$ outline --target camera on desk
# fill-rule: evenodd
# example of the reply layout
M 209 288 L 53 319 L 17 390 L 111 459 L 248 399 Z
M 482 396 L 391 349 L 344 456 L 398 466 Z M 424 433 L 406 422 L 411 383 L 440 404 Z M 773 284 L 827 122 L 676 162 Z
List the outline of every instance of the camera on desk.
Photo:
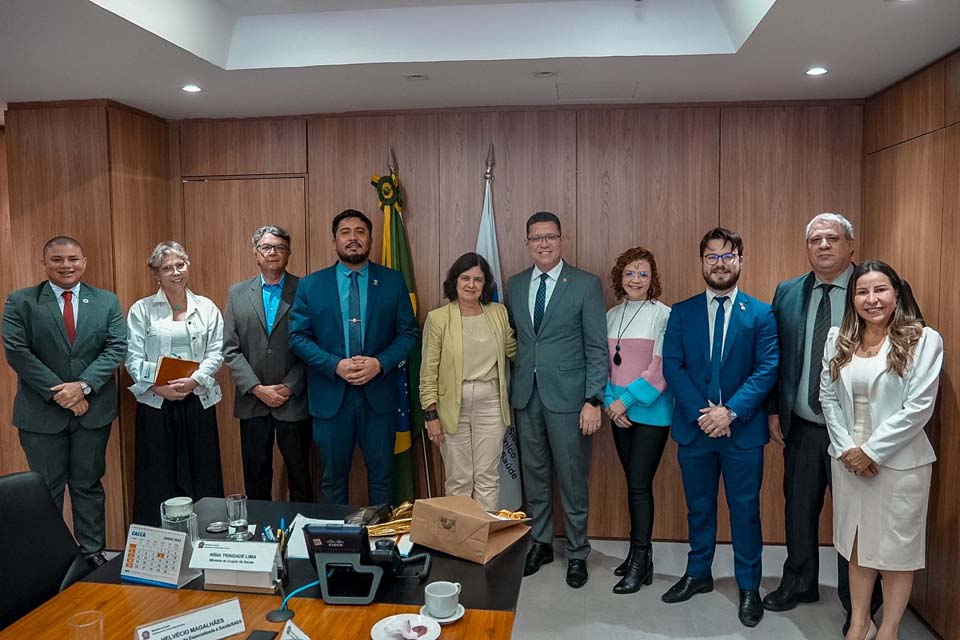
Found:
M 310 524 L 303 528 L 309 557 L 318 574 L 323 600 L 329 604 L 369 604 L 374 600 L 382 584 L 393 579 L 405 579 L 422 580 L 430 573 L 430 555 L 419 554 L 403 559 L 393 539 L 383 539 L 376 541 L 374 550 L 370 548 L 367 526 L 355 524 Z

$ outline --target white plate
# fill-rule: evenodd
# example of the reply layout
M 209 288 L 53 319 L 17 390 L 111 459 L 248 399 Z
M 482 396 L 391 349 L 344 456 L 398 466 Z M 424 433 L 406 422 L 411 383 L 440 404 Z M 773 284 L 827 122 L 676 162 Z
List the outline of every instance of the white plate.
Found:
M 425 604 L 420 610 L 420 615 L 435 619 L 439 624 L 444 625 L 454 622 L 462 618 L 465 613 L 465 609 L 462 604 L 458 604 L 455 612 L 450 616 L 443 618 L 430 615 Z
M 395 621 L 404 619 L 408 619 L 412 627 L 420 625 L 427 627 L 427 632 L 418 638 L 418 640 L 435 640 L 439 637 L 441 632 L 440 625 L 435 619 L 417 614 L 397 614 L 383 619 L 377 622 L 371 629 L 371 636 L 372 640 L 390 640 L 385 631 L 387 625 Z

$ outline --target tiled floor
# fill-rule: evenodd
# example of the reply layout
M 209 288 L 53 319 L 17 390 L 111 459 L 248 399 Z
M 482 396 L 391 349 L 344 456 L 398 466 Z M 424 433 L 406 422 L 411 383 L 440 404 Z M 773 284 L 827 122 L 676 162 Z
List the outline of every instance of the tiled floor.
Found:
M 655 545 L 655 574 L 653 584 L 632 595 L 615 595 L 610 590 L 617 580 L 612 571 L 626 555 L 626 542 L 593 541 L 593 550 L 588 561 L 590 580 L 580 591 L 569 588 L 564 581 L 566 561 L 562 554 L 562 542 L 558 542 L 555 561 L 523 581 L 513 633 L 514 640 L 647 639 L 695 639 L 724 640 L 751 639 L 800 640 L 839 639 L 844 614 L 836 596 L 836 556 L 832 548 L 821 549 L 821 599 L 818 603 L 801 605 L 789 613 L 768 613 L 756 628 L 748 629 L 739 623 L 736 613 L 738 590 L 733 578 L 732 551 L 728 545 L 718 547 L 714 568 L 715 592 L 696 596 L 686 603 L 666 605 L 659 598 L 683 573 L 687 548 L 685 544 L 659 543 Z M 764 549 L 764 575 L 761 596 L 777 587 L 785 553 L 784 547 L 771 546 Z M 932 640 L 936 637 L 909 611 L 900 629 L 900 640 Z

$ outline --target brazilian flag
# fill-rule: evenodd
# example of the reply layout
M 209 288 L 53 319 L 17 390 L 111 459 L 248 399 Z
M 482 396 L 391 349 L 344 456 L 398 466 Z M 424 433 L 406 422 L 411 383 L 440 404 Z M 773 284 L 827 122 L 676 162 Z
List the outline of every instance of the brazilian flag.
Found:
M 419 339 L 409 354 L 405 364 L 401 365 L 406 375 L 398 376 L 400 407 L 397 417 L 394 457 L 394 482 L 395 504 L 413 500 L 415 496 L 412 456 L 412 441 L 421 434 L 423 426 L 423 416 L 419 401 L 419 379 L 421 360 L 421 343 Z M 373 176 L 372 183 L 378 193 L 378 206 L 384 212 L 382 255 L 382 265 L 401 272 L 409 292 L 414 313 L 416 317 L 418 306 L 413 266 L 408 238 L 402 216 L 402 203 L 399 180 L 392 166 L 389 175 Z

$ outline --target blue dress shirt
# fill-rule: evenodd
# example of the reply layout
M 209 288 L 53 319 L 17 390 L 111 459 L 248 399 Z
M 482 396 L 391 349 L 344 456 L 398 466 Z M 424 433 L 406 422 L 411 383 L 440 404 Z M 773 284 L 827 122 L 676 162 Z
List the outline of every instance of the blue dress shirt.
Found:
M 282 290 L 285 278 L 285 272 L 277 284 L 267 284 L 261 274 L 263 304 L 265 315 L 265 319 L 268 336 L 272 331 L 281 298 Z
M 354 271 L 342 263 L 338 262 L 336 270 L 340 306 L 343 322 L 345 357 L 351 357 L 358 354 L 350 354 L 349 349 L 349 330 L 350 324 L 349 309 L 350 275 Z M 361 323 L 361 335 L 364 335 L 368 288 L 368 263 L 359 270 L 359 279 L 358 283 L 360 295 Z

